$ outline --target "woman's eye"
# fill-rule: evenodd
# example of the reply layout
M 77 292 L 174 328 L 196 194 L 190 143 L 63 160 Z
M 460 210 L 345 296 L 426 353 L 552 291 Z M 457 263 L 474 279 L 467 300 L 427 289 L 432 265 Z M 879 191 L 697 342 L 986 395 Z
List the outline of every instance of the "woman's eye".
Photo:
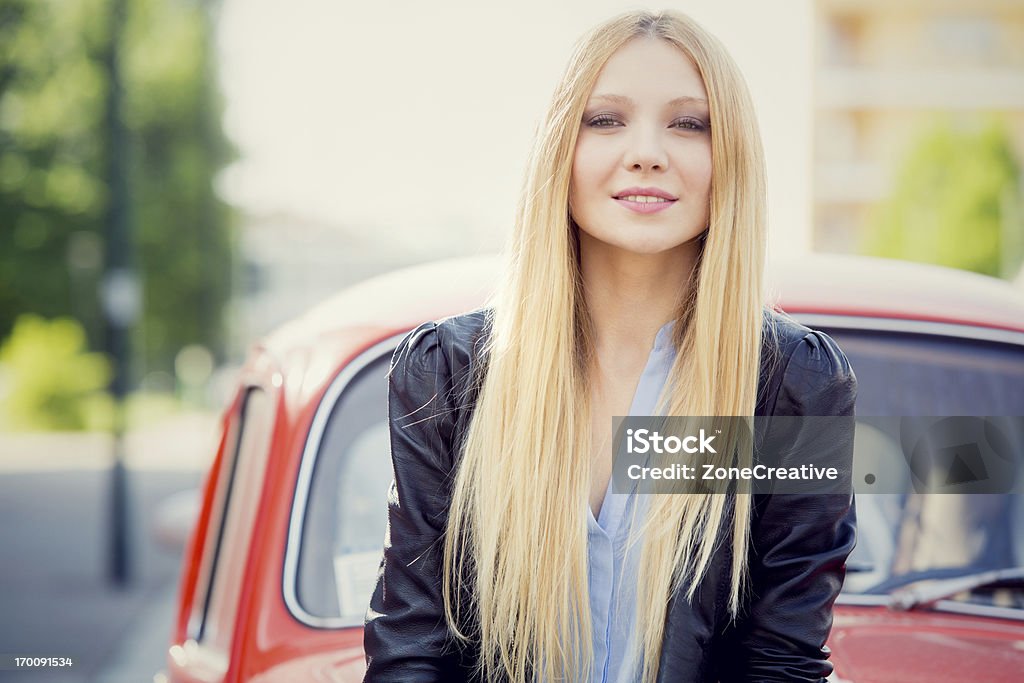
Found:
M 689 117 L 684 117 L 673 122 L 672 127 L 674 127 L 685 130 L 702 131 L 707 129 L 709 127 L 702 120 Z
M 588 126 L 598 128 L 605 128 L 612 127 L 620 123 L 613 116 L 604 114 L 591 118 L 588 122 Z

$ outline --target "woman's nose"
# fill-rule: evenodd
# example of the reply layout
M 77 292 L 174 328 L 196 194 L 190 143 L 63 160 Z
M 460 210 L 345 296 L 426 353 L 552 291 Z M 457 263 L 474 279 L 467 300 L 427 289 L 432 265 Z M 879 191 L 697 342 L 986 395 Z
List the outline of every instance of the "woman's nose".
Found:
M 623 159 L 628 170 L 645 172 L 658 170 L 662 171 L 666 169 L 668 164 L 667 153 L 660 139 L 659 131 L 647 129 L 637 128 L 632 131 L 629 141 L 629 146 Z

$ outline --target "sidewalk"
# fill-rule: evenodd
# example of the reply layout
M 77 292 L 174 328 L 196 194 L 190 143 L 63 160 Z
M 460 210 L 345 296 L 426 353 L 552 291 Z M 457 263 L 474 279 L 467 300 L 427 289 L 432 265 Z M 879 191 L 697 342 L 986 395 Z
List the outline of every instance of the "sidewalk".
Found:
M 152 533 L 159 502 L 180 491 L 196 488 L 201 482 L 215 447 L 216 419 L 206 415 L 186 415 L 135 433 L 126 438 L 131 584 L 125 589 L 113 589 L 108 580 L 110 521 L 109 438 L 103 435 L 33 434 L 0 434 L 0 517 L 6 521 L 0 527 L 0 614 L 0 653 L 18 656 L 60 656 L 73 658 L 73 668 L 0 673 L 0 681 L 15 683 L 149 683 L 162 667 L 170 632 L 182 555 L 159 544 Z
M 187 471 L 203 470 L 208 466 L 217 446 L 218 417 L 211 413 L 183 413 L 127 434 L 124 440 L 126 465 L 130 468 Z M 109 434 L 98 432 L 72 432 L 8 433 L 0 432 L 0 473 L 106 469 L 110 467 L 112 455 L 112 440 Z
M 134 621 L 106 665 L 95 677 L 95 683 L 150 683 L 157 672 L 165 669 L 165 660 L 176 604 L 177 583 L 173 582 L 154 595 L 147 610 Z

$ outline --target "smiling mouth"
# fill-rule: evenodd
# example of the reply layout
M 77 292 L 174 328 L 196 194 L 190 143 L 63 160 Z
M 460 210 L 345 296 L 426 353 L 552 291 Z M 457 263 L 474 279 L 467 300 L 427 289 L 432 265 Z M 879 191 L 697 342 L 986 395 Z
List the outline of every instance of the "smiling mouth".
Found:
M 621 206 L 630 211 L 637 214 L 656 214 L 669 209 L 678 199 L 652 195 L 636 194 L 624 194 L 613 197 L 614 201 Z
M 623 195 L 614 197 L 616 199 L 640 203 L 668 203 L 676 200 L 647 195 Z

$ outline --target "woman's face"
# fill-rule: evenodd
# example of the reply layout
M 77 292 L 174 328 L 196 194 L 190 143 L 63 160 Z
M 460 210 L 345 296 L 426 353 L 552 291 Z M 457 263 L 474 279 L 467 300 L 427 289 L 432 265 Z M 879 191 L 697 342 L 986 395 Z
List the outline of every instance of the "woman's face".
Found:
M 712 166 L 710 122 L 706 90 L 695 65 L 677 48 L 662 39 L 638 38 L 627 43 L 612 55 L 601 71 L 585 109 L 575 150 L 570 189 L 570 212 L 581 231 L 594 240 L 634 253 L 653 254 L 676 248 L 697 236 L 707 227 Z

